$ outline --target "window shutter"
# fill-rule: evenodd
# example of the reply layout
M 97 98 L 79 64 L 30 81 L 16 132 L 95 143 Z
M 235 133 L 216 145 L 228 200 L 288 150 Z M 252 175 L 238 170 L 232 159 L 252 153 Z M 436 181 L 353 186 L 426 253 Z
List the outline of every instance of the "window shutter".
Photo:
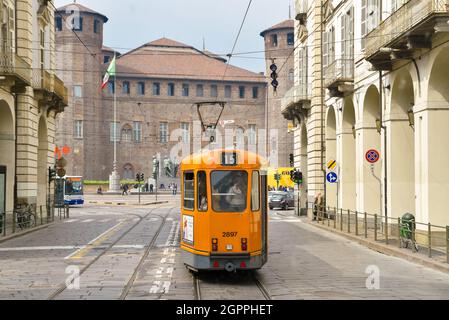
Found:
M 362 0 L 361 17 L 361 35 L 362 49 L 366 48 L 365 47 L 365 37 L 367 34 L 367 0 Z
M 323 52 L 323 67 L 326 68 L 327 68 L 328 64 L 329 50 L 329 32 L 326 31 L 324 34 Z

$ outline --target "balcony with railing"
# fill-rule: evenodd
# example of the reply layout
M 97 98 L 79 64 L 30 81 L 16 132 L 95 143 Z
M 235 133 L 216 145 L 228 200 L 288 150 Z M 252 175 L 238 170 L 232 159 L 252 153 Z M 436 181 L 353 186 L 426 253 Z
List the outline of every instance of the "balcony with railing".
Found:
M 301 109 L 306 109 L 310 105 L 311 99 L 311 89 L 309 84 L 305 82 L 296 86 L 292 87 L 285 95 L 281 102 L 281 111 L 285 118 L 289 120 L 293 120 L 294 115 L 301 111 Z
M 412 57 L 417 50 L 427 49 L 431 49 L 431 38 L 434 33 L 442 31 L 448 32 L 449 8 L 449 0 L 410 0 L 393 13 L 376 28 L 366 36 L 365 59 L 372 63 L 375 68 L 379 70 L 391 70 L 393 61 L 401 59 L 408 59 Z
M 63 81 L 54 74 L 42 69 L 33 69 L 32 74 L 32 79 L 31 84 L 34 90 L 36 98 L 43 103 L 50 106 L 50 109 L 54 109 L 58 112 L 63 112 L 64 107 L 68 105 L 68 93 L 67 89 L 64 85 Z
M 354 59 L 336 59 L 326 67 L 324 71 L 325 83 L 325 87 L 328 88 L 331 97 L 341 97 L 348 93 L 354 92 Z
M 58 77 L 55 74 L 54 77 L 54 92 L 57 97 L 61 100 L 61 104 L 64 106 L 67 106 L 68 104 L 68 90 L 65 86 L 63 81 Z
M 52 91 L 52 73 L 51 75 L 48 71 L 41 69 L 33 69 L 32 72 L 32 86 L 35 91 L 39 91 L 51 93 Z
M 15 53 L 9 48 L 9 50 L 0 50 L 0 76 L 4 77 L 8 80 L 11 80 L 12 84 L 25 86 L 26 85 L 30 85 L 31 81 L 31 68 L 29 64 Z
M 303 22 L 305 21 L 307 17 L 308 7 L 308 0 L 296 0 L 295 3 L 296 16 L 296 20 Z

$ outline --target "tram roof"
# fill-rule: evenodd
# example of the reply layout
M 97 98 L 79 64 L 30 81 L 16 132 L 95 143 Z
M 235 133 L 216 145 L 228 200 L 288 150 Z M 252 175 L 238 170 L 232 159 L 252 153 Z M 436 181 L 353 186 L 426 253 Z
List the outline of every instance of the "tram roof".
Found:
M 230 166 L 222 165 L 222 157 L 223 153 L 229 154 L 236 153 L 238 162 L 236 167 L 240 168 L 255 169 L 264 169 L 268 167 L 268 163 L 265 158 L 257 154 L 243 150 L 217 149 L 218 150 L 207 151 L 197 154 L 191 155 L 183 159 L 181 166 L 181 170 L 197 169 L 208 167 L 205 169 L 209 169 L 224 168 L 231 169 L 236 166 Z

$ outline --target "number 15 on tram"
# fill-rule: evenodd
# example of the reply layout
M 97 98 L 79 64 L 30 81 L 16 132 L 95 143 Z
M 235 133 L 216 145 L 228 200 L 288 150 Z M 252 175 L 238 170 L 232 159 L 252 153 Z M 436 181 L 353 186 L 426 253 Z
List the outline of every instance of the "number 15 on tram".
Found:
M 225 270 L 229 272 L 234 272 L 238 270 L 256 270 L 262 268 L 267 261 L 268 250 L 267 237 L 268 212 L 267 207 L 267 177 L 264 170 L 265 166 L 264 159 L 257 155 L 244 151 L 226 150 L 216 150 L 198 155 L 191 156 L 183 160 L 181 167 L 182 186 L 181 213 L 181 245 L 183 260 L 186 266 L 193 271 L 208 270 Z

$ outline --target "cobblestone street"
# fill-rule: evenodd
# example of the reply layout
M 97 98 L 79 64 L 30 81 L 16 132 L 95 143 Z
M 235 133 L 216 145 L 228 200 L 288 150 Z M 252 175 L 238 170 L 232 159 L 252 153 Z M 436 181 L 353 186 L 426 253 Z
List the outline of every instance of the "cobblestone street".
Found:
M 70 220 L 60 221 L 44 229 L 0 244 L 0 299 L 120 299 L 143 300 L 171 299 L 192 300 L 199 297 L 204 300 L 279 299 L 449 299 L 449 275 L 372 251 L 338 236 L 327 233 L 294 216 L 292 211 L 272 211 L 270 215 L 269 236 L 270 251 L 268 264 L 259 272 L 234 274 L 220 273 L 202 273 L 196 278 L 184 268 L 179 249 L 179 211 L 174 200 L 166 204 L 145 207 L 89 206 L 82 208 L 72 208 Z M 379 273 L 378 289 L 368 290 L 372 274 L 373 270 Z M 69 278 L 80 273 L 78 289 L 77 279 Z

